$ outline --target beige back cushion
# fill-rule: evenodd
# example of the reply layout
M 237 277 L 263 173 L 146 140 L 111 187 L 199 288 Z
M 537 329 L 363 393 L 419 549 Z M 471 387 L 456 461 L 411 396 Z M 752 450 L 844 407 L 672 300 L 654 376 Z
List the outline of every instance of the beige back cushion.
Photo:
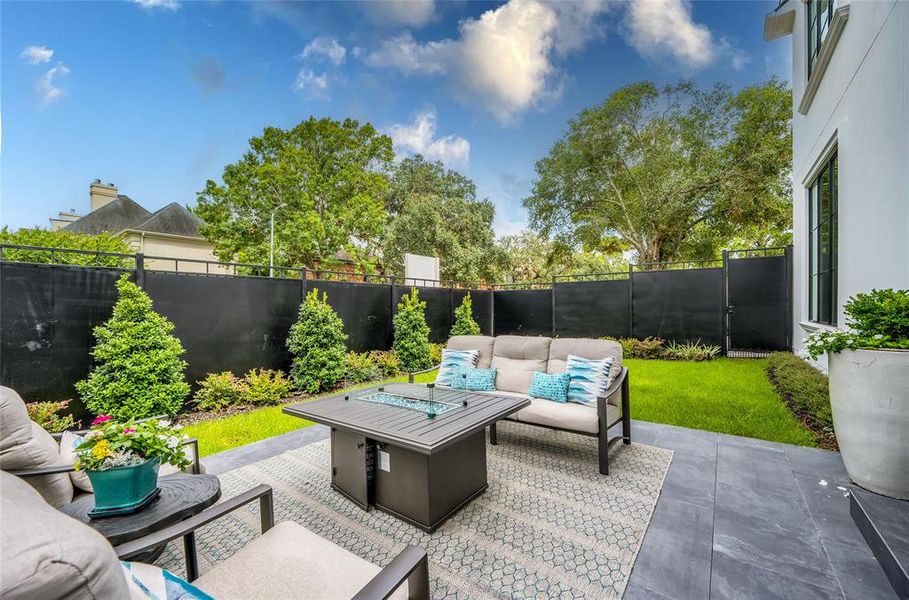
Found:
M 547 373 L 561 373 L 565 371 L 568 355 L 574 355 L 583 358 L 597 360 L 610 357 L 614 358 L 610 373 L 612 380 L 621 373 L 623 353 L 621 345 L 613 340 L 607 340 L 587 338 L 556 338 L 551 342 L 547 369 Z
M 19 478 L 0 471 L 0 595 L 4 600 L 37 599 L 48 600 L 78 598 L 130 598 L 129 593 L 120 564 L 112 548 L 102 536 L 90 527 L 64 514 L 43 501 L 36 491 Z
M 546 371 L 550 348 L 551 338 L 545 337 L 515 336 L 497 336 L 495 341 L 491 366 L 498 369 L 496 380 L 496 389 L 513 392 L 528 393 L 533 371 Z
M 486 369 L 490 367 L 493 354 L 493 346 L 496 338 L 488 336 L 453 336 L 448 341 L 447 348 L 454 350 L 479 350 L 480 353 L 476 368 L 481 369 Z
M 29 419 L 25 405 L 19 394 L 10 388 L 0 386 L 0 469 L 7 471 L 33 469 L 63 464 L 56 441 L 41 427 Z M 68 473 L 27 478 L 27 483 L 33 487 L 55 508 L 71 502 L 73 495 L 73 486 Z

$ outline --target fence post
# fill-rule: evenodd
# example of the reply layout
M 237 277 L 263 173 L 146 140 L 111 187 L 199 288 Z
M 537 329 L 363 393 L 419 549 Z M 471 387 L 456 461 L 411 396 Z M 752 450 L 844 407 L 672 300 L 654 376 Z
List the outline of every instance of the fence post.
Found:
M 634 272 L 632 263 L 629 263 L 628 268 L 628 316 L 629 320 L 628 327 L 628 338 L 633 337 L 633 276 Z
M 793 347 L 794 306 L 793 305 L 793 267 L 792 263 L 793 257 L 793 245 L 790 244 L 785 247 L 784 252 L 786 299 L 786 346 L 787 350 L 792 351 Z
M 394 333 L 394 326 L 393 322 L 396 312 L 395 294 L 396 282 L 396 276 L 391 276 L 390 291 L 390 310 L 392 325 L 390 329 L 390 333 L 393 341 Z
M 490 325 L 490 329 L 489 336 L 494 338 L 495 334 L 495 285 L 492 283 L 489 287 L 490 295 L 489 311 Z
M 729 304 L 728 267 L 728 250 L 722 250 L 723 290 L 723 310 L 721 314 L 722 322 L 722 354 L 727 356 L 730 346 L 730 321 L 733 308 Z
M 556 276 L 553 274 L 551 282 L 551 337 L 555 338 L 557 329 L 556 318 Z
M 135 254 L 135 261 L 136 283 L 141 289 L 145 290 L 145 276 L 144 255 L 141 251 Z
M 308 284 L 307 279 L 307 268 L 303 266 L 300 270 L 301 282 L 301 304 L 305 301 L 306 295 L 308 291 L 307 288 Z

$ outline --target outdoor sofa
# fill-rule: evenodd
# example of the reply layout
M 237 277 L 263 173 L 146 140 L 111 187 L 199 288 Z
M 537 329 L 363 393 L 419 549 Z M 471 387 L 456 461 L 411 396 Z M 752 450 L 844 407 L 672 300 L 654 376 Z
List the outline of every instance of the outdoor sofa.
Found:
M 261 485 L 216 505 L 182 522 L 114 548 L 95 530 L 50 506 L 24 480 L 0 470 L 0 596 L 6 600 L 28 600 L 135 598 L 131 574 L 157 570 L 134 563 L 124 570 L 120 562 L 182 537 L 186 554 L 187 572 L 195 572 L 196 559 L 195 530 L 257 499 L 260 505 L 262 535 L 191 583 L 201 591 L 220 600 L 259 598 L 275 598 L 382 600 L 386 598 L 420 600 L 429 599 L 428 561 L 426 552 L 416 546 L 407 546 L 383 570 L 293 522 L 287 521 L 274 525 L 273 494 L 269 486 Z
M 597 360 L 613 357 L 609 386 L 597 400 L 596 405 L 585 405 L 571 402 L 561 403 L 531 397 L 531 404 L 510 416 L 508 420 L 594 437 L 598 440 L 599 473 L 608 475 L 608 449 L 621 439 L 626 445 L 631 443 L 628 372 L 622 365 L 622 349 L 619 343 L 611 340 L 580 338 L 558 338 L 504 335 L 495 337 L 483 336 L 454 336 L 448 341 L 447 348 L 455 350 L 479 350 L 477 369 L 497 368 L 496 391 L 488 393 L 499 395 L 527 397 L 534 371 L 553 373 L 565 372 L 568 355 Z M 608 438 L 608 430 L 620 422 L 622 426 L 622 435 Z M 497 444 L 496 425 L 490 426 L 490 444 Z M 409 380 L 414 381 L 415 373 L 410 375 Z

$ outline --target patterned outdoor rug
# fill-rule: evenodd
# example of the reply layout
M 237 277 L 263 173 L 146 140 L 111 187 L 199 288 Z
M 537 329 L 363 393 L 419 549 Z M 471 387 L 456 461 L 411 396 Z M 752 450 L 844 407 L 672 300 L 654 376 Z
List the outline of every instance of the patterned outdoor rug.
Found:
M 513 423 L 500 423 L 498 446 L 488 446 L 489 488 L 431 535 L 380 511 L 365 512 L 330 489 L 328 439 L 221 475 L 224 499 L 264 482 L 274 488 L 275 521 L 294 520 L 376 565 L 385 565 L 408 543 L 425 548 L 429 554 L 432 598 L 621 598 L 673 456 L 670 450 L 637 444 L 612 448 L 609 477 L 598 475 L 596 439 Z M 259 534 L 258 502 L 248 509 L 239 511 L 204 528 L 197 535 L 201 572 L 227 558 Z M 171 544 L 158 562 L 176 573 L 183 573 L 182 544 Z

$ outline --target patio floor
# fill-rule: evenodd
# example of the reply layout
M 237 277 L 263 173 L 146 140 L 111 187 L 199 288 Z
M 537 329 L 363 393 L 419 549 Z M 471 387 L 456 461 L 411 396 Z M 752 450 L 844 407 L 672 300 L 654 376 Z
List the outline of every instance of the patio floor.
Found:
M 897 597 L 850 515 L 845 472 L 838 453 L 633 420 L 633 441 L 674 450 L 673 461 L 625 594 L 625 599 L 792 598 L 893 599 Z M 205 458 L 203 462 L 210 473 L 219 474 L 328 437 L 328 428 L 316 425 Z

